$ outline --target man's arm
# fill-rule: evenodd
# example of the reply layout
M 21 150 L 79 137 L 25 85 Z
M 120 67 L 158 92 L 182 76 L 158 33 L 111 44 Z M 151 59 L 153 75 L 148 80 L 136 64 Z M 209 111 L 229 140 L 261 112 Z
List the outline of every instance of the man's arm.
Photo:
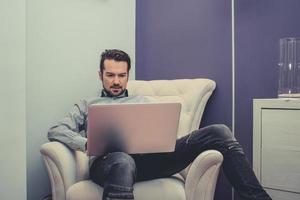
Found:
M 76 104 L 75 104 L 71 111 L 60 121 L 55 125 L 49 129 L 48 134 L 48 139 L 51 141 L 57 141 L 61 142 L 65 144 L 72 149 L 77 150 L 85 151 L 86 149 L 86 144 L 87 140 L 86 135 L 86 130 L 85 123 L 87 115 L 87 102 L 83 100 Z

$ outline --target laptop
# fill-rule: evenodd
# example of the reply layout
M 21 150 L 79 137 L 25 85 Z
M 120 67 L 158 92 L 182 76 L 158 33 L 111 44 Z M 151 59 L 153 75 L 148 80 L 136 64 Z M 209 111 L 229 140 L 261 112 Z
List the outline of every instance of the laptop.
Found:
M 96 104 L 88 106 L 88 119 L 87 136 L 88 140 L 87 147 L 87 154 L 90 156 L 100 156 L 104 154 L 106 146 L 108 142 L 108 134 L 117 132 L 119 140 L 121 138 L 127 153 L 132 154 L 157 153 L 166 152 L 173 152 L 175 149 L 175 145 L 176 141 L 181 108 L 181 103 L 153 103 L 131 104 L 123 104 L 110 104 L 102 105 Z

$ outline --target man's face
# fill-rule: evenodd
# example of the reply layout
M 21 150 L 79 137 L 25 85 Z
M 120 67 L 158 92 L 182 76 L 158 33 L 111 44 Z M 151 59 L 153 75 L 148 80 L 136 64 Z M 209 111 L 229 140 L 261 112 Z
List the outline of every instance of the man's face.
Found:
M 128 80 L 128 66 L 126 62 L 124 61 L 117 61 L 110 59 L 106 59 L 104 62 L 104 69 L 102 75 L 100 71 L 99 72 L 100 79 L 102 80 L 103 88 L 109 93 L 113 96 L 117 96 L 123 92 L 126 88 Z

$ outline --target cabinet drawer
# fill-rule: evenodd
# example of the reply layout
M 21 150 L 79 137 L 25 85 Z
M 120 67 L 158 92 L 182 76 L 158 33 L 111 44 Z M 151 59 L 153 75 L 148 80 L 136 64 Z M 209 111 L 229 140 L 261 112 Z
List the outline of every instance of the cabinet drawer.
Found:
M 272 200 L 299 200 L 300 198 L 300 194 L 298 193 L 288 192 L 276 190 L 270 189 L 265 189 L 270 196 L 271 196 Z
M 300 193 L 300 110 L 268 109 L 262 109 L 262 118 L 261 153 L 261 182 L 264 187 L 289 191 Z

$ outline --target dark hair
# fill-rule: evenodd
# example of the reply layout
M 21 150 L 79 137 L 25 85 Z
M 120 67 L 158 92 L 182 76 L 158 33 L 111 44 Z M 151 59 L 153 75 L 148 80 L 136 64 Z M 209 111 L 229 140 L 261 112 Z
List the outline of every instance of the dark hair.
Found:
M 117 61 L 125 61 L 127 63 L 128 67 L 128 71 L 130 70 L 131 66 L 131 61 L 129 55 L 123 51 L 116 49 L 111 49 L 109 50 L 105 50 L 101 55 L 100 68 L 100 72 L 103 73 L 104 67 L 104 61 L 107 59 L 111 59 Z

